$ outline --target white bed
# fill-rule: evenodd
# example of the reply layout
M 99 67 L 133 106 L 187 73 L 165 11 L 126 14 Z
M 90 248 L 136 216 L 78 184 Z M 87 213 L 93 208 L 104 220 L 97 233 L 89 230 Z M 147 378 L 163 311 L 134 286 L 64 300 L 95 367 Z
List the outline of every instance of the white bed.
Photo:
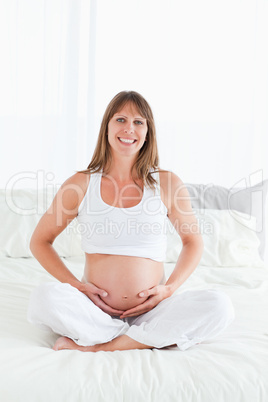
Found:
M 233 261 L 241 255 L 234 251 L 234 243 L 230 239 L 225 224 L 224 241 L 230 242 L 226 245 L 216 229 L 217 242 L 211 238 L 205 244 L 207 248 L 211 242 L 218 247 L 217 257 L 221 265 L 212 265 L 216 251 L 207 250 L 200 264 L 191 276 L 177 292 L 182 292 L 188 289 L 200 289 L 213 288 L 222 290 L 231 297 L 236 315 L 234 322 L 219 336 L 195 346 L 183 352 L 174 347 L 162 349 L 87 353 L 67 350 L 56 352 L 51 349 L 57 338 L 56 334 L 43 331 L 29 324 L 26 317 L 30 292 L 40 283 L 54 280 L 29 253 L 28 244 L 31 233 L 41 215 L 15 212 L 3 190 L 0 212 L 1 223 L 5 220 L 5 230 L 0 233 L 1 250 L 0 265 L 0 402 L 42 402 L 131 401 L 140 402 L 145 401 L 216 402 L 268 402 L 268 265 L 264 264 L 256 253 L 256 247 L 254 241 L 255 232 L 251 230 L 251 240 L 245 235 L 243 248 L 240 240 L 238 247 L 242 256 L 247 256 L 242 263 L 227 265 L 228 261 Z M 55 246 L 67 266 L 77 277 L 81 279 L 84 263 L 84 257 L 78 248 L 78 242 L 75 235 L 69 232 L 69 237 L 65 232 L 56 239 Z M 172 272 L 179 249 L 169 234 L 169 251 L 165 265 L 166 277 Z M 25 210 L 29 211 L 29 199 L 34 199 L 34 191 L 16 190 L 13 194 L 14 205 L 22 202 Z M 210 219 L 218 215 L 214 228 L 223 220 L 223 210 L 209 214 Z M 231 233 L 237 236 L 234 227 L 230 227 Z M 228 255 L 222 251 L 223 245 Z

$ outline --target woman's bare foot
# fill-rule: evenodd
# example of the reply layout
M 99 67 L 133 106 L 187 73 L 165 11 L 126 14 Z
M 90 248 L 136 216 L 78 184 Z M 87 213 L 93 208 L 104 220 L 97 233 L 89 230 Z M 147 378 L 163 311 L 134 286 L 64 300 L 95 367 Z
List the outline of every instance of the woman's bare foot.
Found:
M 73 350 L 77 350 L 85 352 L 110 351 L 122 350 L 141 349 L 151 349 L 155 347 L 149 346 L 138 342 L 134 340 L 126 335 L 122 335 L 108 342 L 91 346 L 80 346 L 78 345 L 68 337 L 62 337 L 58 338 L 53 348 L 56 351 L 66 349 Z
M 59 338 L 58 338 L 53 347 L 53 351 L 54 349 L 55 351 L 67 349 L 68 350 L 78 350 L 86 352 L 89 351 L 95 352 L 96 350 L 97 349 L 93 346 L 81 346 L 77 345 L 74 341 L 67 337 L 61 337 Z

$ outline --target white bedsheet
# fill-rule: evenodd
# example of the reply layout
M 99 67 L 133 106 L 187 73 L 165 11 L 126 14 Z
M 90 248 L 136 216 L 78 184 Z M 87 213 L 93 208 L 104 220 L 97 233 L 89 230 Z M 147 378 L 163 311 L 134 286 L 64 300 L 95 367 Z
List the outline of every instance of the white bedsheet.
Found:
M 51 349 L 58 335 L 42 331 L 30 325 L 26 319 L 26 314 L 29 296 L 32 289 L 41 282 L 54 280 L 34 258 L 11 258 L 1 257 L 0 265 L 0 402 L 7 402 L 62 402 L 106 401 L 165 402 L 175 401 L 186 402 L 222 402 L 268 402 L 268 269 L 243 267 L 220 268 L 199 266 L 179 291 L 190 289 L 216 288 L 225 291 L 232 299 L 236 313 L 236 320 L 220 336 L 182 352 L 176 348 L 89 353 L 74 351 L 63 351 L 55 352 Z M 83 275 L 84 257 L 63 259 L 66 264 L 79 279 Z M 171 272 L 174 264 L 165 264 L 167 277 Z

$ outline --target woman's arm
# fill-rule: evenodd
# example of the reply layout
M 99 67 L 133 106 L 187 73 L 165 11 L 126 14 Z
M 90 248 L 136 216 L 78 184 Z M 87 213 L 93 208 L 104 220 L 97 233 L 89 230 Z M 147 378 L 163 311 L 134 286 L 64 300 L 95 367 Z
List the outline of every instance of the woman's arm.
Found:
M 139 296 L 145 298 L 145 302 L 134 308 L 123 313 L 122 317 L 139 315 L 149 311 L 161 301 L 170 296 L 182 285 L 195 269 L 200 261 L 203 251 L 203 240 L 198 227 L 198 223 L 191 206 L 189 193 L 186 187 L 178 176 L 171 172 L 165 171 L 160 175 L 161 189 L 161 197 L 167 208 L 168 212 L 168 217 L 171 222 L 180 236 L 182 241 L 183 247 L 173 271 L 165 285 L 159 285 L 141 292 Z
M 170 288 L 171 295 L 182 285 L 195 269 L 200 261 L 203 253 L 204 245 L 202 237 L 199 228 L 197 220 L 191 206 L 189 191 L 178 176 L 171 172 L 167 172 L 170 176 L 169 183 L 165 187 L 165 197 L 168 207 L 168 217 L 181 238 L 183 247 L 173 271 L 165 285 Z
M 63 283 L 68 283 L 77 288 L 78 290 L 83 291 L 84 289 L 84 284 L 79 281 L 70 271 L 63 262 L 56 251 L 50 242 L 42 240 L 36 238 L 32 238 L 30 245 L 30 249 L 33 255 L 46 270 L 48 272 L 54 277 Z
M 54 248 L 53 243 L 55 239 L 70 223 L 77 215 L 79 206 L 83 198 L 86 191 L 85 180 L 86 175 L 82 173 L 77 173 L 65 181 L 57 193 L 51 205 L 40 220 L 32 235 L 30 242 L 30 249 L 33 255 L 46 270 L 48 272 L 62 283 L 67 283 L 81 291 L 95 303 L 99 307 L 107 313 L 117 315 L 123 311 L 114 309 L 106 304 L 100 297 L 104 297 L 108 295 L 104 289 L 100 289 L 91 283 L 83 283 L 76 278 L 66 266 L 61 259 Z
M 50 274 L 61 282 L 68 283 L 75 287 L 79 290 L 83 290 L 83 285 L 69 270 L 62 261 L 52 245 L 55 239 L 77 215 L 78 209 L 84 195 L 83 188 L 81 185 L 81 173 L 76 173 L 62 184 L 49 208 L 41 218 L 32 235 L 30 242 L 30 249 L 33 255 L 39 262 Z

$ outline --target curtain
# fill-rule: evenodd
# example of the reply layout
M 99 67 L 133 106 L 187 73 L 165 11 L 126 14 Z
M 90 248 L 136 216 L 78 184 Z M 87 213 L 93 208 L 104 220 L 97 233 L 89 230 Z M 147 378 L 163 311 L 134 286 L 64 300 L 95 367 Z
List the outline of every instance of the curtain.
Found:
M 0 99 L 1 171 L 1 187 L 9 186 L 22 187 L 41 187 L 47 182 L 61 182 L 74 173 L 76 169 L 81 169 L 87 164 L 89 157 L 86 150 L 90 148 L 88 133 L 93 132 L 94 101 L 95 13 L 95 3 L 87 0 L 10 0 L 1 2 L 0 13 L 1 46 Z
M 268 2 L 264 0 L 193 0 L 189 1 L 175 0 L 54 0 L 2 0 L 0 8 L 0 29 L 1 53 L 0 80 L 1 188 L 8 183 L 20 187 L 36 186 L 36 177 L 39 187 L 52 182 L 60 184 L 77 170 L 86 168 L 94 150 L 100 124 L 105 108 L 114 95 L 122 90 L 136 90 L 146 98 L 152 107 L 156 122 L 161 167 L 175 172 L 185 182 L 214 183 L 230 187 L 246 181 L 248 185 L 268 176 L 267 142 L 268 136 Z

